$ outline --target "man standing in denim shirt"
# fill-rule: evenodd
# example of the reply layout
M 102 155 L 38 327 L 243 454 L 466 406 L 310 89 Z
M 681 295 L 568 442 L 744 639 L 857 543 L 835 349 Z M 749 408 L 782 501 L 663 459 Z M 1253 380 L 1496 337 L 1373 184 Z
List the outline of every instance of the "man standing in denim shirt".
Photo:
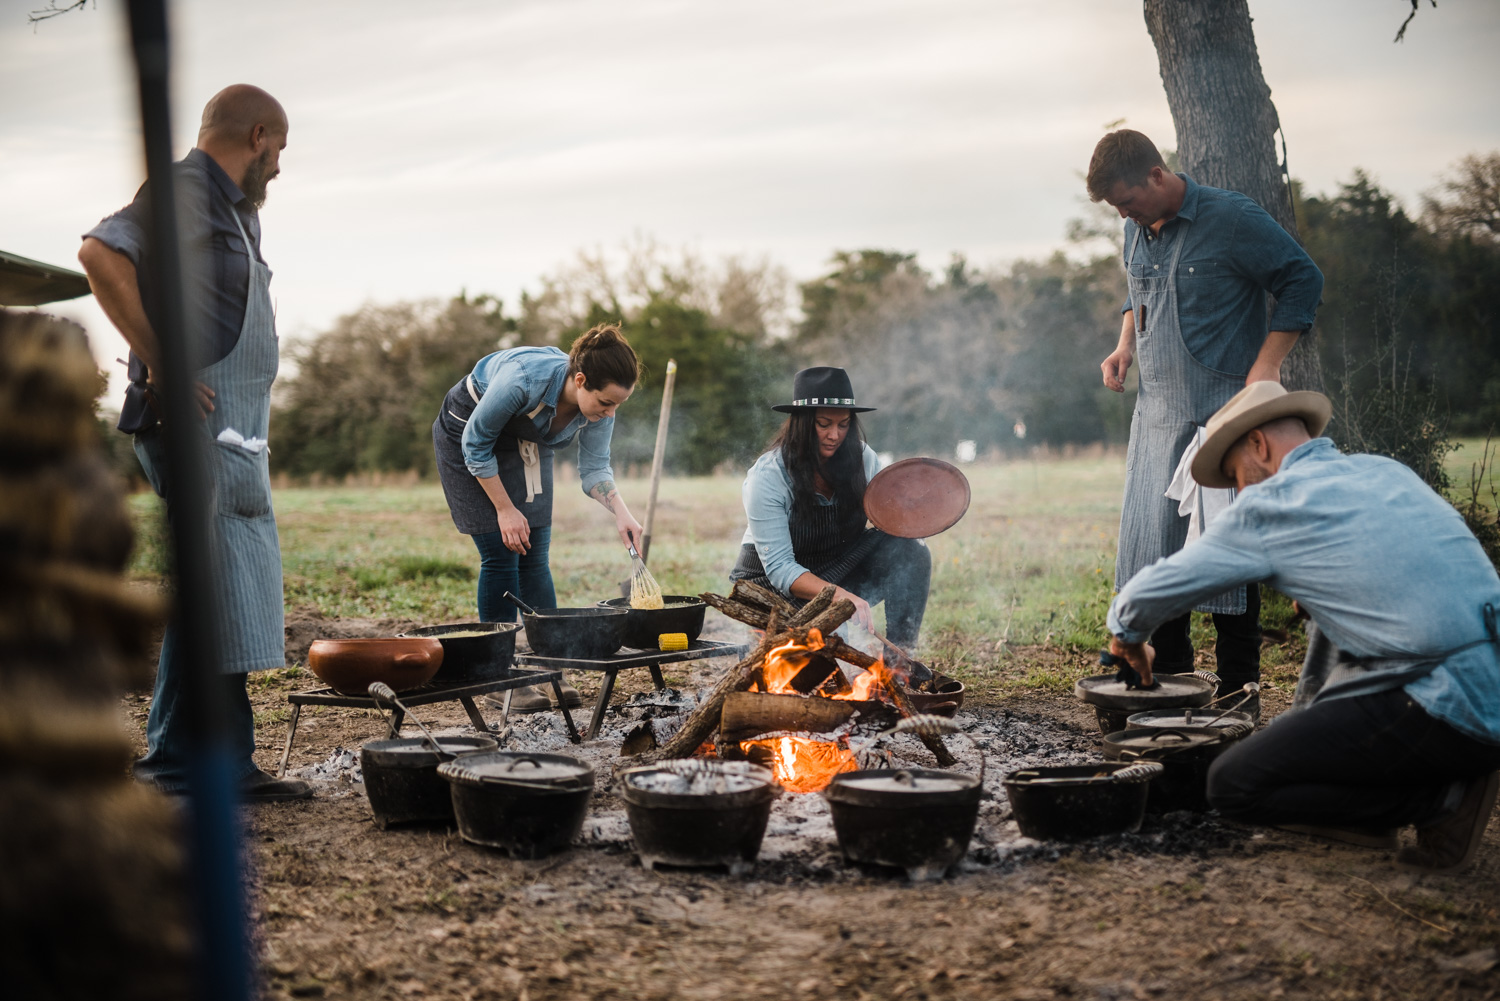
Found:
M 1243 194 L 1199 185 L 1187 175 L 1170 173 L 1154 143 L 1140 132 L 1122 130 L 1106 135 L 1094 149 L 1086 184 L 1092 201 L 1106 201 L 1125 218 L 1124 257 L 1129 287 L 1118 345 L 1101 365 L 1105 387 L 1120 393 L 1132 362 L 1139 361 L 1139 391 L 1131 427 L 1116 569 L 1116 588 L 1123 588 L 1137 572 L 1185 546 L 1189 526 L 1176 501 L 1165 496 L 1180 463 L 1208 418 L 1248 383 L 1279 382 L 1281 365 L 1300 335 L 1311 326 L 1322 292 L 1322 275 L 1298 243 L 1261 208 Z M 1204 597 L 1194 608 L 1215 614 L 1217 671 L 1233 688 L 1259 679 L 1259 590 L 1254 585 Z M 1194 669 L 1189 610 L 1160 625 L 1153 639 L 1160 672 L 1179 673 Z M 1267 321 L 1266 293 L 1276 297 L 1275 314 Z M 1258 715 L 1258 698 L 1249 708 Z
M 1153 650 L 1145 642 L 1162 625 L 1211 594 L 1264 580 L 1295 599 L 1314 624 L 1293 710 L 1217 758 L 1208 776 L 1209 802 L 1227 817 L 1286 827 L 1373 847 L 1395 848 L 1395 828 L 1416 825 L 1417 845 L 1402 852 L 1401 861 L 1430 869 L 1455 870 L 1472 862 L 1500 788 L 1500 577 L 1457 511 L 1400 462 L 1375 455 L 1342 455 L 1327 438 L 1312 438 L 1326 425 L 1331 407 L 1321 393 L 1289 393 L 1273 382 L 1257 382 L 1246 388 L 1209 421 L 1207 439 L 1193 461 L 1191 474 L 1205 487 L 1237 486 L 1243 493 L 1194 544 L 1140 572 L 1119 592 L 1108 613 L 1112 649 L 1151 681 Z
M 131 205 L 99 222 L 85 237 L 79 255 L 99 304 L 131 346 L 130 381 L 118 428 L 134 435 L 134 448 L 153 487 L 164 497 L 168 476 L 160 420 L 182 420 L 202 428 L 213 485 L 212 520 L 220 681 L 230 714 L 231 738 L 242 797 L 258 801 L 304 798 L 312 794 L 307 783 L 276 778 L 255 766 L 253 715 L 246 688 L 246 673 L 284 665 L 283 593 L 279 544 L 270 491 L 267 446 L 271 387 L 280 357 L 269 288 L 271 273 L 260 253 L 259 209 L 265 200 L 267 183 L 277 175 L 289 128 L 282 105 L 260 88 L 236 84 L 215 95 L 205 107 L 196 147 L 174 167 L 183 268 L 185 330 L 198 389 L 196 414 L 163 414 L 151 381 L 160 364 L 150 270 L 155 262 L 146 238 L 150 213 L 144 185 Z M 164 636 L 147 730 L 148 752 L 135 767 L 136 776 L 171 794 L 184 791 L 191 766 L 182 692 L 186 672 L 203 666 L 182 663 L 173 622 Z

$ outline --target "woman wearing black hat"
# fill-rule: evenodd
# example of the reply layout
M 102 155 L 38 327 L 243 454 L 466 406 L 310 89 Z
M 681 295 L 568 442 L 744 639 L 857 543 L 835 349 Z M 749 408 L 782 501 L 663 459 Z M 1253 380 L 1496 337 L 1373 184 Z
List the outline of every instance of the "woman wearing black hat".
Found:
M 749 470 L 742 493 L 749 523 L 731 580 L 752 580 L 797 600 L 809 600 L 830 584 L 837 588 L 836 597 L 850 599 L 856 608 L 856 622 L 873 629 L 871 606 L 885 600 L 887 633 L 892 643 L 909 649 L 916 644 L 926 604 L 931 572 L 930 553 L 920 540 L 897 538 L 867 526 L 863 503 L 866 485 L 880 468 L 880 460 L 864 440 L 857 415 L 876 408 L 858 406 L 847 374 L 842 368 L 816 367 L 796 373 L 792 403 L 772 408 L 789 416 L 766 452 Z

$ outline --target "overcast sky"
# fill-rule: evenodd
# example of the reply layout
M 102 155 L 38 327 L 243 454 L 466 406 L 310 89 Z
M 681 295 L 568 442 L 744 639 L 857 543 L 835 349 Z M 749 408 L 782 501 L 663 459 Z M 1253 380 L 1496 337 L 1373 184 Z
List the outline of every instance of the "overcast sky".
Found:
M 1140 3 L 1133 0 L 487 0 L 254 0 L 179 0 L 174 6 L 175 137 L 179 155 L 191 146 L 202 104 L 225 84 L 250 81 L 272 91 L 288 109 L 292 132 L 262 220 L 282 336 L 309 336 L 363 303 L 489 291 L 508 301 L 584 247 L 613 247 L 638 232 L 709 254 L 767 255 L 801 278 L 815 276 L 833 249 L 871 246 L 917 252 L 934 269 L 956 250 L 985 267 L 1060 247 L 1067 218 L 1080 214 L 1081 172 L 1104 125 L 1119 119 L 1174 147 L 1172 125 Z M 1360 165 L 1410 206 L 1458 156 L 1500 147 L 1500 2 L 1452 0 L 1421 10 L 1402 45 L 1391 44 L 1408 0 L 1250 0 L 1260 58 L 1288 139 L 1292 172 L 1313 192 L 1331 191 Z M 0 0 L 0 249 L 75 268 L 79 234 L 130 199 L 144 174 L 121 0 L 109 0 L 31 28 L 25 15 L 46 0 Z M 89 327 L 102 362 L 124 352 L 122 344 L 89 298 L 56 307 Z

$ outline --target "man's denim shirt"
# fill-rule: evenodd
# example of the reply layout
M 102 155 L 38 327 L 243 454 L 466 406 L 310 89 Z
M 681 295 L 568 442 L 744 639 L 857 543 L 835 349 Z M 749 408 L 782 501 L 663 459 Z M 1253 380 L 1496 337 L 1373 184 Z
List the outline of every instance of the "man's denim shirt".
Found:
M 1202 364 L 1217 371 L 1240 374 L 1248 370 L 1263 345 L 1268 330 L 1306 331 L 1313 323 L 1324 284 L 1323 276 L 1302 247 L 1254 201 L 1241 193 L 1200 185 L 1185 174 L 1178 174 L 1186 183 L 1185 199 L 1176 217 L 1163 225 L 1159 237 L 1143 230 L 1129 267 L 1137 277 L 1148 277 L 1170 265 L 1176 239 L 1186 234 L 1176 280 L 1182 338 L 1190 354 Z M 1123 254 L 1128 257 L 1140 226 L 1127 219 L 1124 229 Z M 1268 326 L 1265 299 L 1267 291 L 1277 298 Z M 1133 306 L 1128 295 L 1122 313 Z
M 754 545 L 769 581 L 780 593 L 789 595 L 792 582 L 809 570 L 796 562 L 789 526 L 795 491 L 779 447 L 763 454 L 750 469 L 743 484 L 742 495 L 748 523 L 741 543 Z M 881 461 L 867 442 L 863 447 L 863 460 L 867 482 L 881 469 Z M 819 495 L 816 501 L 825 505 L 833 502 Z
M 1340 454 L 1329 439 L 1317 438 L 1289 452 L 1275 476 L 1248 488 L 1193 544 L 1143 570 L 1122 589 L 1109 610 L 1108 628 L 1125 642 L 1145 642 L 1157 626 L 1185 612 L 1205 598 L 1243 584 L 1264 581 L 1299 602 L 1334 646 L 1358 658 L 1418 658 L 1486 639 L 1482 608 L 1488 602 L 1500 607 L 1500 577 L 1458 512 L 1403 464 L 1381 456 Z M 1407 694 L 1432 715 L 1472 738 L 1500 743 L 1500 652 L 1493 643 L 1482 643 L 1447 657 L 1434 672 L 1404 685 Z
M 610 447 L 614 418 L 609 416 L 592 423 L 579 413 L 556 435 L 548 434 L 567 375 L 568 355 L 556 347 L 520 347 L 488 354 L 476 364 L 471 374 L 474 387 L 481 397 L 462 435 L 462 450 L 466 466 L 472 475 L 480 478 L 498 475 L 498 463 L 494 455 L 495 441 L 512 417 L 529 415 L 541 404 L 541 410 L 531 419 L 541 441 L 553 449 L 568 444 L 576 434 L 579 446 L 578 463 L 582 489 L 587 494 L 600 483 L 616 479 L 610 465 Z

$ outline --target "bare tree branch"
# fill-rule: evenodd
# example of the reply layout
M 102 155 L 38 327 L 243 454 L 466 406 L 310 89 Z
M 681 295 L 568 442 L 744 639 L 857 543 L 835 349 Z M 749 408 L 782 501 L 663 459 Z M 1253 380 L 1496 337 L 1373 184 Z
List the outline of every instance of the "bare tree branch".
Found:
M 1408 26 L 1417 14 L 1421 0 L 1410 0 L 1411 4 L 1411 11 L 1401 25 L 1394 39 L 1394 43 L 1399 43 L 1403 41 Z M 1436 0 L 1430 0 L 1431 6 L 1436 8 Z
M 48 0 L 47 7 L 29 12 L 28 17 L 28 23 L 35 25 L 40 22 L 87 6 L 88 0 L 73 0 L 59 7 L 57 0 Z

